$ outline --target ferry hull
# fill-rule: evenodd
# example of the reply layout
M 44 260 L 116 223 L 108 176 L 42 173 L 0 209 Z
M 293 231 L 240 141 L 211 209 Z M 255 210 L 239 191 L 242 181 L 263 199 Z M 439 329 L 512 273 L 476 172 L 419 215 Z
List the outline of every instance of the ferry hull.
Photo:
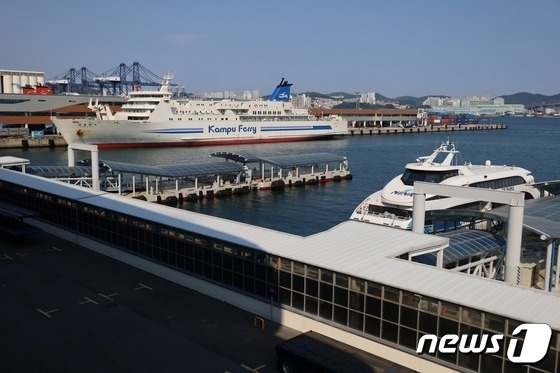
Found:
M 305 123 L 285 125 L 271 125 L 265 122 L 249 123 L 236 123 L 226 127 L 205 124 L 179 128 L 171 127 L 167 124 L 125 122 L 121 121 L 74 120 L 68 119 L 60 120 L 52 117 L 53 122 L 67 143 L 95 144 L 101 149 L 163 147 L 185 147 L 245 144 L 291 142 L 329 139 L 346 134 L 346 122 L 340 121 L 318 121 L 311 124 Z M 243 132 L 243 128 L 251 128 L 250 132 Z

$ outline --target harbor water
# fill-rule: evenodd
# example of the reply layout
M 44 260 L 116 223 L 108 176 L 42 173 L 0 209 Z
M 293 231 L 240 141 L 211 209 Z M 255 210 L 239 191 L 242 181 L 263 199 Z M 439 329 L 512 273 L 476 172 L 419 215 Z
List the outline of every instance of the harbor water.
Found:
M 391 179 L 402 172 L 406 163 L 413 162 L 417 157 L 428 155 L 447 138 L 455 143 L 460 153 L 460 163 L 482 164 L 488 160 L 494 165 L 512 165 L 522 167 L 532 171 L 536 181 L 560 180 L 560 119 L 511 117 L 493 118 L 495 122 L 507 124 L 508 129 L 467 131 L 438 133 L 413 133 L 381 135 L 347 136 L 334 140 L 254 145 L 216 146 L 189 148 L 170 148 L 103 150 L 99 152 L 99 159 L 150 165 L 177 164 L 209 162 L 223 162 L 222 159 L 210 158 L 209 154 L 216 151 L 226 151 L 251 154 L 265 157 L 270 156 L 327 152 L 347 157 L 353 179 L 298 188 L 287 188 L 282 191 L 253 191 L 247 195 L 234 196 L 182 203 L 177 207 L 193 211 L 304 236 L 324 231 L 348 219 L 354 208 L 371 193 L 382 188 Z M 6 149 L 0 151 L 3 156 L 9 155 L 29 159 L 32 165 L 67 165 L 67 148 L 32 148 L 28 149 Z M 89 158 L 89 153 L 77 152 L 76 159 Z

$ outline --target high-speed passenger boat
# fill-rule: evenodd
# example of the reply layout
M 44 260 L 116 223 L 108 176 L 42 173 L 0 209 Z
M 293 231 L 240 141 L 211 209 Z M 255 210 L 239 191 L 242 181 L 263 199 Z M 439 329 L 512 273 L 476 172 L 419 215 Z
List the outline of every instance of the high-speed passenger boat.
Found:
M 413 193 L 413 185 L 415 181 L 430 182 L 443 184 L 520 192 L 525 193 L 525 199 L 539 198 L 540 192 L 534 185 L 534 178 L 530 171 L 520 167 L 500 165 L 492 165 L 490 161 L 486 161 L 484 165 L 474 165 L 470 163 L 458 165 L 457 160 L 459 153 L 454 143 L 446 140 L 431 155 L 419 157 L 415 162 L 406 165 L 404 173 L 394 178 L 380 190 L 368 196 L 353 212 L 350 219 L 403 229 L 412 229 Z M 491 203 L 452 197 L 443 197 L 435 195 L 426 195 L 426 210 L 462 209 L 486 211 L 492 208 Z

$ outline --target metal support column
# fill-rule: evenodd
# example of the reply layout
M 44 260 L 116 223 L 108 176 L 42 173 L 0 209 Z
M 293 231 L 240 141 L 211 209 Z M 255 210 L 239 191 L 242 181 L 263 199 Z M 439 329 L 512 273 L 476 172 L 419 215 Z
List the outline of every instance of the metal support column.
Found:
M 412 228 L 413 232 L 424 234 L 425 216 L 425 205 L 426 197 L 425 193 L 419 192 L 418 193 L 415 188 L 413 196 L 413 211 Z
M 519 284 L 518 273 L 520 263 L 521 251 L 522 233 L 523 221 L 524 205 L 509 205 L 507 232 L 506 257 L 505 264 L 505 282 L 512 284 Z

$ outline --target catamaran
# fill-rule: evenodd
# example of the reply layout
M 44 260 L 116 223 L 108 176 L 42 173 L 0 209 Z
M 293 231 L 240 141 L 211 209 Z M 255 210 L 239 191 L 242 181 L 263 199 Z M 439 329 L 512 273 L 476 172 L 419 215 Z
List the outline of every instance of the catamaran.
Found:
M 395 177 L 380 190 L 368 196 L 353 212 L 350 219 L 408 230 L 412 229 L 413 193 L 413 185 L 415 181 L 430 182 L 451 185 L 504 190 L 525 193 L 525 199 L 540 198 L 540 191 L 534 186 L 534 178 L 530 171 L 520 167 L 500 165 L 492 165 L 490 161 L 486 161 L 484 165 L 475 165 L 468 163 L 458 166 L 457 161 L 459 153 L 454 143 L 446 140 L 431 155 L 419 157 L 415 162 L 406 165 L 404 173 Z M 426 211 L 452 209 L 463 209 L 485 211 L 489 210 L 494 206 L 484 201 L 476 201 L 460 198 L 426 195 Z

